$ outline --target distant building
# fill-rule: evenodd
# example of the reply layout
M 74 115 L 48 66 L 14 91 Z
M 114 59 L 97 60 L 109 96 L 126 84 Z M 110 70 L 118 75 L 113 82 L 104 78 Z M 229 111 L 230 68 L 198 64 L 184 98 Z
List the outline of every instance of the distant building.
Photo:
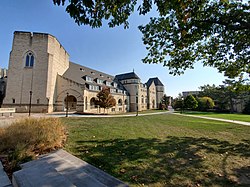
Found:
M 4 107 L 15 107 L 17 112 L 27 112 L 31 100 L 31 112 L 42 112 L 65 111 L 67 103 L 70 110 L 81 112 L 99 113 L 104 111 L 94 104 L 94 99 L 99 91 L 104 87 L 108 87 L 116 101 L 116 105 L 108 110 L 109 113 L 125 112 L 130 111 L 143 110 L 157 108 L 164 91 L 164 86 L 158 78 L 150 78 L 146 84 L 141 83 L 140 78 L 133 72 L 113 76 L 69 61 L 69 55 L 67 52 L 55 37 L 49 34 L 43 33 L 36 33 L 15 31 L 12 49 L 10 56 L 8 78 L 6 93 L 3 104 Z
M 188 95 L 198 96 L 200 92 L 201 91 L 186 91 L 182 92 L 182 94 L 185 99 Z

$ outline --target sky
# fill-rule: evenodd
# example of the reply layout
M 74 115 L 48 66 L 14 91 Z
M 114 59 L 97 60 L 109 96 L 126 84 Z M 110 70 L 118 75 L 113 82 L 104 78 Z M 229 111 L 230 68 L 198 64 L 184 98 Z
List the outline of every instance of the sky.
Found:
M 150 15 L 144 16 L 138 16 L 137 12 L 132 15 L 129 19 L 130 24 L 129 29 L 125 29 L 121 26 L 113 28 L 108 28 L 106 24 L 102 28 L 93 29 L 88 26 L 78 26 L 65 10 L 67 6 L 55 6 L 52 0 L 2 0 L 0 3 L 0 68 L 8 68 L 9 55 L 12 45 L 14 31 L 24 31 L 48 33 L 56 37 L 70 55 L 70 61 L 115 76 L 113 75 L 134 71 L 141 78 L 141 82 L 146 83 L 149 78 L 154 77 L 158 77 L 165 86 L 165 92 L 167 96 L 177 97 L 180 92 L 187 91 L 198 91 L 199 87 L 208 84 L 220 85 L 226 78 L 214 68 L 208 67 L 204 67 L 198 62 L 192 70 L 186 70 L 184 75 L 176 76 L 170 75 L 168 69 L 161 64 L 143 64 L 141 60 L 146 56 L 147 52 L 142 40 L 142 35 L 138 28 L 139 25 L 146 24 L 149 20 Z

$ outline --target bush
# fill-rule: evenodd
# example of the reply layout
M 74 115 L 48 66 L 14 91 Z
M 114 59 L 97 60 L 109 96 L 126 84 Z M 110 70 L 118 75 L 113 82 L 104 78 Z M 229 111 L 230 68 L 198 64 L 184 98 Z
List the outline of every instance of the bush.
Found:
M 198 98 L 198 110 L 202 111 L 206 111 L 210 109 L 213 109 L 215 105 L 213 99 L 209 97 L 200 97 L 202 98 Z
M 29 160 L 33 159 L 40 154 L 46 153 L 52 150 L 58 149 L 58 148 L 62 147 L 64 142 L 66 138 L 64 126 L 59 119 L 55 118 L 43 118 L 39 119 L 24 119 L 14 123 L 10 126 L 6 128 L 0 130 L 0 153 L 7 155 L 8 164 L 10 172 L 14 170 L 18 169 L 20 164 Z

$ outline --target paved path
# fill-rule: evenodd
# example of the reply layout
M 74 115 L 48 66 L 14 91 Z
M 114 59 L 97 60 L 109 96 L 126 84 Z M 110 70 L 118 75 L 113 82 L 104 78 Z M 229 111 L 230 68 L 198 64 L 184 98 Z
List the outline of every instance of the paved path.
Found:
M 70 117 L 83 117 L 100 118 L 107 118 L 114 117 L 112 118 L 117 117 L 134 117 L 137 115 L 135 114 L 125 114 L 109 115 L 89 115 L 73 114 L 74 113 L 67 115 Z M 167 114 L 172 113 L 171 111 L 168 111 L 164 112 L 156 112 L 150 113 L 138 114 L 138 116 L 143 116 L 154 115 Z M 65 113 L 51 113 L 53 114 L 48 114 L 48 116 L 53 117 L 65 117 Z
M 13 174 L 13 185 L 16 187 L 72 187 L 128 187 L 128 185 L 101 170 L 74 156 L 63 150 L 57 150 L 57 151 L 50 153 L 46 155 L 42 155 L 39 159 L 32 161 L 26 163 L 21 165 L 22 169 L 18 171 Z
M 250 126 L 250 123 L 248 122 L 238 121 L 234 120 L 230 120 L 218 118 L 215 118 L 203 116 L 191 115 L 186 114 L 172 113 L 176 115 L 181 115 L 191 117 L 206 119 L 218 121 L 233 123 L 238 124 L 249 126 Z

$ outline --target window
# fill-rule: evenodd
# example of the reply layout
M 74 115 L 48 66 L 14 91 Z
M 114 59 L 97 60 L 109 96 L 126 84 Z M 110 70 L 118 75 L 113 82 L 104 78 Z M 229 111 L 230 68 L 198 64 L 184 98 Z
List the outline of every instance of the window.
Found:
M 127 99 L 125 99 L 124 104 L 127 105 L 128 103 L 127 104 Z
M 13 97 L 12 102 L 14 105 L 15 103 L 15 99 Z
M 40 104 L 40 99 L 37 99 L 37 104 Z
M 89 82 L 93 82 L 93 78 L 88 76 L 86 76 L 86 81 Z
M 111 86 L 111 82 L 106 81 L 106 85 L 109 86 Z
M 97 84 L 103 84 L 103 80 L 99 79 L 97 79 Z
M 142 95 L 141 99 L 141 103 L 144 103 L 144 97 Z
M 114 82 L 113 85 L 115 87 L 117 87 L 117 83 Z
M 123 93 L 123 90 L 118 89 L 118 91 L 117 89 L 118 93 Z
M 90 104 L 91 109 L 92 108 L 96 108 L 97 106 L 95 104 L 96 99 L 93 97 L 92 99 L 91 97 Z
M 34 55 L 30 52 L 26 55 L 25 66 L 26 67 L 33 67 L 34 63 Z
M 99 91 L 99 86 L 91 85 L 89 85 L 89 89 L 95 91 Z
M 121 106 L 122 106 L 122 99 L 119 99 L 118 101 L 118 105 Z
M 111 94 L 112 93 L 116 93 L 116 89 L 110 89 Z

